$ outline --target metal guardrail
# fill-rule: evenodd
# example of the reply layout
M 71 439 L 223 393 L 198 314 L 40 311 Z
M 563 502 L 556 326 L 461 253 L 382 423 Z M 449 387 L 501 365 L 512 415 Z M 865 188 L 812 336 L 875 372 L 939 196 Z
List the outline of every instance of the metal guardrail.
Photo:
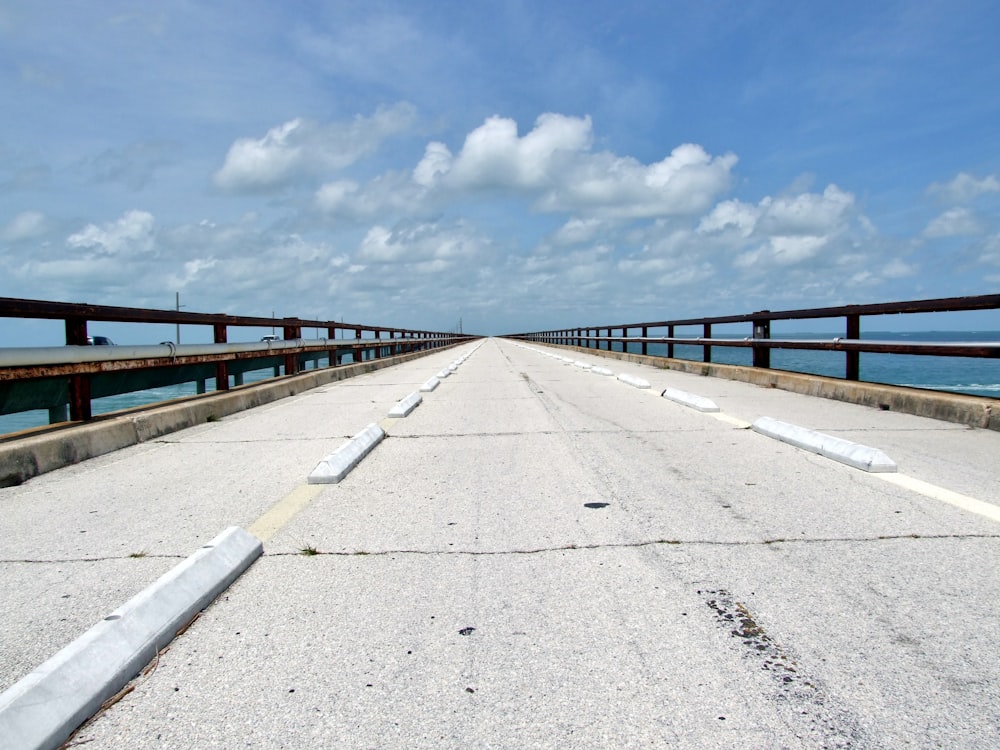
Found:
M 194 381 L 198 393 L 206 392 L 207 382 L 213 378 L 218 392 L 243 384 L 243 376 L 250 371 L 273 368 L 275 376 L 295 374 L 312 365 L 339 366 L 349 357 L 354 362 L 445 346 L 474 338 L 468 335 L 350 323 L 289 318 L 253 317 L 0 298 L 0 318 L 64 320 L 66 346 L 0 348 L 0 415 L 36 409 L 48 409 L 50 423 L 92 419 L 92 399 Z M 88 346 L 89 322 L 112 322 L 211 326 L 214 343 L 181 345 L 171 341 L 156 345 Z M 230 328 L 282 328 L 283 339 L 254 342 L 228 342 Z M 327 338 L 302 339 L 302 328 L 325 329 Z
M 774 349 L 791 349 L 825 351 L 841 351 L 845 353 L 845 380 L 860 380 L 860 353 L 877 353 L 984 358 L 1000 358 L 1000 342 L 911 342 L 867 340 L 861 338 L 861 318 L 866 317 L 920 313 L 938 313 L 1000 309 L 1000 295 L 976 296 L 779 311 L 763 310 L 749 314 L 582 327 L 514 334 L 506 337 L 527 341 L 611 350 L 614 344 L 620 344 L 624 352 L 630 345 L 639 344 L 641 354 L 647 354 L 650 343 L 666 345 L 668 358 L 674 358 L 676 345 L 694 345 L 703 347 L 703 362 L 712 362 L 712 347 L 743 347 L 752 349 L 752 366 L 770 369 L 770 352 Z M 770 338 L 771 323 L 775 321 L 829 319 L 844 318 L 845 337 L 806 340 Z M 712 337 L 713 326 L 748 322 L 751 326 L 751 334 L 743 338 Z M 676 336 L 678 328 L 701 327 L 701 336 Z M 657 329 L 666 329 L 666 335 L 649 335 Z

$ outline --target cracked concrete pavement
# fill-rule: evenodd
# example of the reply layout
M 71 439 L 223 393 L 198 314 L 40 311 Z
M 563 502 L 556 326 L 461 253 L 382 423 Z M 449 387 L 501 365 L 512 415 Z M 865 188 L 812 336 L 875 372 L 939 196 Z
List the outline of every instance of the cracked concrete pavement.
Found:
M 1000 502 L 993 469 L 981 457 L 1000 455 L 1000 434 L 589 356 L 576 357 L 650 380 L 649 392 L 566 365 L 506 341 L 489 340 L 407 418 L 386 423 L 388 437 L 341 484 L 324 486 L 265 543 L 265 555 L 160 656 L 153 671 L 76 737 L 90 747 L 300 746 L 376 747 L 594 747 L 639 745 L 801 747 L 991 746 L 1000 743 L 1000 577 L 995 570 L 1000 534 L 997 523 L 657 397 L 667 385 L 712 398 L 730 415 L 748 421 L 764 414 L 883 448 L 911 475 L 995 503 Z M 1 491 L 5 601 L 16 602 L 0 651 L 4 679 L 114 606 L 228 524 L 247 525 L 301 484 L 317 460 L 455 358 L 451 351 L 333 385 Z

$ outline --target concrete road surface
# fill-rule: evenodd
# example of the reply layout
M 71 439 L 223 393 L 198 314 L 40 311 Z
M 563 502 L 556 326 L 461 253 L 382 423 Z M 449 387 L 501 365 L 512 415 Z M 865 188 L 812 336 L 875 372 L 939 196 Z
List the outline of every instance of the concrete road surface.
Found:
M 8 683 L 230 523 L 250 527 L 270 508 L 264 556 L 162 654 L 125 696 L 75 735 L 87 748 L 463 748 L 668 747 L 693 748 L 1000 747 L 1000 524 L 935 497 L 934 487 L 997 506 L 1000 434 L 771 390 L 579 355 L 571 357 L 650 380 L 644 391 L 506 341 L 489 340 L 403 420 L 385 420 L 389 408 L 457 356 L 454 350 L 360 377 L 1 490 L 3 550 L 6 634 L 0 659 Z M 745 426 L 760 415 L 774 417 L 883 449 L 921 492 L 753 433 Z M 373 420 L 389 435 L 342 483 L 304 489 L 306 475 L 324 455 Z M 721 419 L 658 397 L 667 386 L 714 398 L 722 408 Z

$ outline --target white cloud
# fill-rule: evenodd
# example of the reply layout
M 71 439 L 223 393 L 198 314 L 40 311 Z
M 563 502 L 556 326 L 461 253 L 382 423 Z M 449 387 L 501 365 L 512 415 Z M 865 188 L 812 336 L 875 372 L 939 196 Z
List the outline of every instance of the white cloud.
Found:
M 720 203 L 714 207 L 711 213 L 701 219 L 698 226 L 698 231 L 702 233 L 711 233 L 727 231 L 731 229 L 744 238 L 749 237 L 753 231 L 760 213 L 760 208 L 735 200 L 729 200 Z
M 83 248 L 93 250 L 95 254 L 114 256 L 133 256 L 150 253 L 154 248 L 154 217 L 149 212 L 133 210 L 126 213 L 116 221 L 107 223 L 100 227 L 90 224 L 80 231 L 67 237 L 67 245 L 74 248 Z
M 607 152 L 592 153 L 593 133 L 591 119 L 548 113 L 541 115 L 530 132 L 519 137 L 515 120 L 493 116 L 468 134 L 460 152 L 455 156 L 443 143 L 431 143 L 413 173 L 413 181 L 425 187 L 449 190 L 500 188 L 538 196 L 536 206 L 540 211 L 576 213 L 607 218 L 644 218 L 672 215 L 690 215 L 706 209 L 731 184 L 731 171 L 737 160 L 734 154 L 713 157 L 697 144 L 682 144 L 663 160 L 646 165 L 631 157 L 623 157 Z
M 917 266 L 913 264 L 907 263 L 901 259 L 896 258 L 889 261 L 882 269 L 882 277 L 894 279 L 909 277 L 915 275 L 919 270 Z
M 814 236 L 826 234 L 835 229 L 854 205 L 854 196 L 831 184 L 824 190 L 823 194 L 805 193 L 795 196 L 772 199 L 768 198 L 761 202 L 762 214 L 759 220 L 758 231 L 772 235 L 795 236 Z
M 446 175 L 452 167 L 453 161 L 453 156 L 445 144 L 438 142 L 432 142 L 427 145 L 423 159 L 419 162 L 413 173 L 413 178 L 416 183 L 425 187 L 431 187 L 440 175 Z
M 547 112 L 538 117 L 532 130 L 523 137 L 518 137 L 516 121 L 496 116 L 487 119 L 484 124 L 469 133 L 459 154 L 454 158 L 444 144 L 433 143 L 428 146 L 424 158 L 414 170 L 414 178 L 419 184 L 430 185 L 442 180 L 448 186 L 461 189 L 499 187 L 538 189 L 550 185 L 559 178 L 562 168 L 560 161 L 566 154 L 588 150 L 592 139 L 590 117 L 578 118 Z
M 954 208 L 946 211 L 931 221 L 922 233 L 925 238 L 941 238 L 957 236 L 974 236 L 982 233 L 984 227 L 981 221 L 968 208 Z
M 712 158 L 700 145 L 683 143 L 662 161 L 647 166 L 630 157 L 619 157 L 609 153 L 589 154 L 571 164 L 558 183 L 553 185 L 538 202 L 538 208 L 547 211 L 570 211 L 611 218 L 633 219 L 677 215 L 692 215 L 707 209 L 718 195 L 730 187 L 731 171 L 738 159 L 732 154 Z
M 957 176 L 947 183 L 934 183 L 928 187 L 927 191 L 929 195 L 935 196 L 948 204 L 966 204 L 971 202 L 979 196 L 991 192 L 1000 192 L 1000 179 L 993 175 L 978 179 L 969 173 L 961 172 Z
M 0 239 L 13 242 L 40 237 L 45 234 L 48 229 L 48 223 L 43 213 L 36 211 L 26 211 L 15 216 L 0 232 Z
M 214 178 L 218 187 L 235 192 L 249 192 L 281 188 L 298 180 L 341 169 L 374 152 L 385 138 L 409 128 L 415 118 L 415 109 L 406 103 L 390 108 L 379 108 L 372 117 L 359 116 L 348 122 L 323 124 L 300 118 L 294 119 L 273 128 L 260 139 L 243 138 L 236 141 L 230 148 L 223 165 Z
M 594 218 L 582 219 L 573 217 L 557 230 L 552 237 L 552 243 L 559 245 L 576 245 L 590 242 L 608 223 Z
M 337 180 L 323 184 L 316 191 L 313 202 L 314 206 L 321 214 L 331 217 L 345 217 L 355 220 L 385 220 L 394 216 L 410 216 L 426 212 L 434 203 L 433 199 L 429 200 L 426 189 L 416 184 L 404 172 L 390 172 L 379 176 L 363 185 L 349 179 Z
M 468 261 L 480 255 L 485 245 L 483 238 L 470 228 L 464 225 L 444 226 L 434 222 L 403 222 L 392 229 L 379 225 L 373 226 L 366 234 L 355 256 L 357 262 L 364 265 L 379 264 L 423 264 L 414 268 L 420 273 L 435 269 L 439 270 L 460 261 Z

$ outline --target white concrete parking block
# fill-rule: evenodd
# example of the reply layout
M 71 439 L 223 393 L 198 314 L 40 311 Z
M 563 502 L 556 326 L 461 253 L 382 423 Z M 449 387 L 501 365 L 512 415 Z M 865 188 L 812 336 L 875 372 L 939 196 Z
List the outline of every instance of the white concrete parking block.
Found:
M 422 397 L 419 392 L 415 391 L 395 404 L 389 411 L 388 416 L 392 418 L 403 418 L 409 415 L 422 401 Z
M 751 425 L 754 431 L 792 445 L 824 456 L 868 472 L 897 472 L 897 464 L 880 450 L 781 421 L 768 417 L 761 417 Z
M 675 402 L 695 409 L 699 411 L 708 413 L 721 411 L 718 405 L 710 399 L 683 391 L 671 388 L 666 388 L 661 394 L 662 397 Z
M 440 384 L 440 379 L 437 377 L 432 377 L 422 384 L 419 390 L 422 392 L 431 392 L 435 390 Z
M 0 696 L 0 745 L 6 748 L 43 749 L 59 747 L 77 727 L 98 711 L 103 702 L 116 694 L 175 637 L 176 633 L 230 585 L 262 552 L 262 543 L 243 529 L 230 527 L 11 687 Z
M 628 374 L 618 374 L 618 380 L 637 388 L 644 389 L 650 388 L 650 383 L 642 378 Z
M 443 379 L 448 377 L 452 374 L 451 370 L 446 368 L 437 373 L 436 378 Z
M 310 484 L 337 483 L 343 479 L 385 436 L 384 432 L 376 423 L 371 423 L 363 430 L 354 436 L 337 450 L 322 460 L 310 474 L 307 481 Z
M 592 373 L 604 376 L 611 376 L 614 374 L 612 370 L 604 367 L 592 367 L 591 370 Z

